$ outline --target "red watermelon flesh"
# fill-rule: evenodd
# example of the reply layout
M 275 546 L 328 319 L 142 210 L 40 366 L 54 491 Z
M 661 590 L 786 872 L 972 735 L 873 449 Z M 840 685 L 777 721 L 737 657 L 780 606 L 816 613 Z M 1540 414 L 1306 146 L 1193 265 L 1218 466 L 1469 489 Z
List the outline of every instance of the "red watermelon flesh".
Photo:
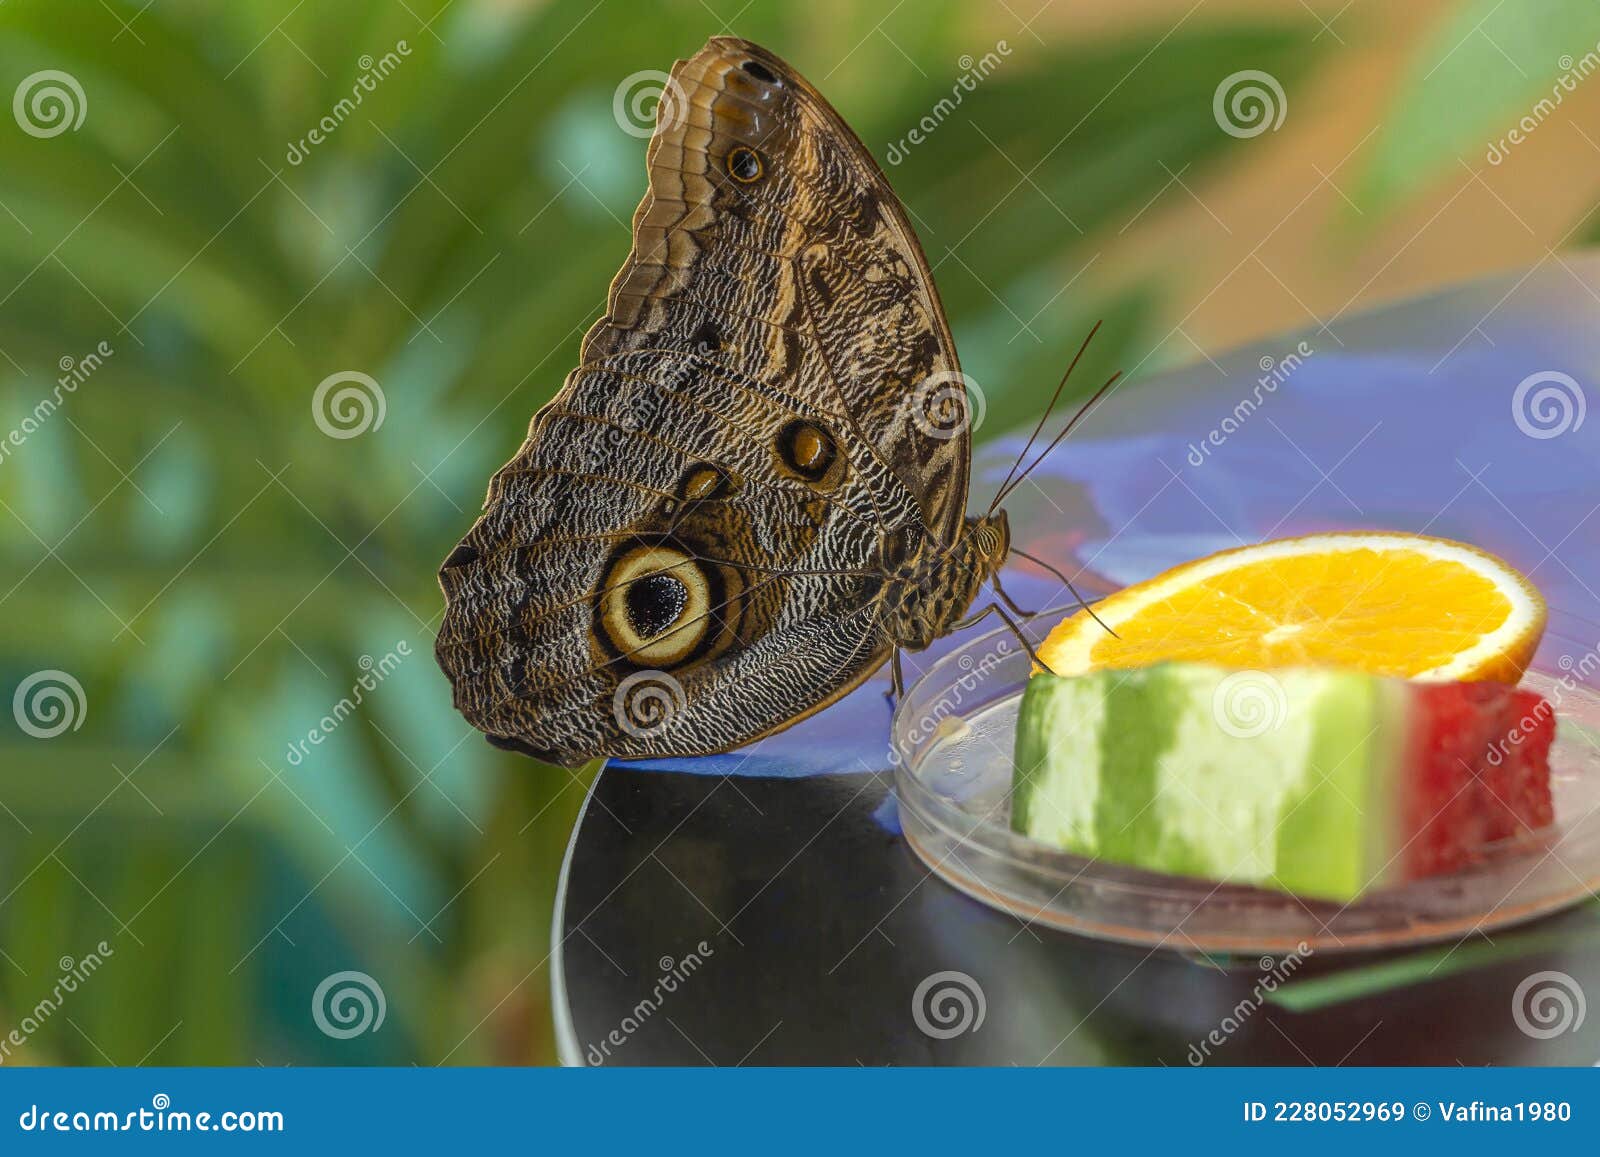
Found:
M 1532 691 L 1517 688 L 1513 693 L 1506 729 L 1493 741 L 1485 761 L 1483 810 L 1488 822 L 1486 837 L 1490 840 L 1524 837 L 1553 823 L 1554 817 L 1549 781 L 1548 759 L 1555 732 L 1555 714 L 1551 703 Z
M 1486 845 L 1514 836 L 1527 837 L 1554 821 L 1547 760 L 1555 729 L 1555 714 L 1549 703 L 1536 693 L 1495 683 L 1410 683 L 1410 777 L 1402 802 L 1403 878 L 1414 878 L 1450 872 L 1481 858 Z

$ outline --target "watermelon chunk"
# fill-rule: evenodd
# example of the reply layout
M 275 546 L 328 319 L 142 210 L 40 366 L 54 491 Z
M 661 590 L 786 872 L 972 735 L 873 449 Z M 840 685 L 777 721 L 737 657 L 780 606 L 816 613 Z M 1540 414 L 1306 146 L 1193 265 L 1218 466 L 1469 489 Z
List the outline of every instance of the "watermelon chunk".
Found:
M 1532 692 L 1492 683 L 1415 683 L 1332 669 L 1231 671 L 1207 665 L 1174 663 L 1136 670 L 1104 671 L 1067 679 L 1043 673 L 1029 681 L 1018 719 L 1011 822 L 1017 832 L 1068 851 L 1158 871 L 1271 887 L 1312 897 L 1349 901 L 1368 888 L 1456 870 L 1486 855 L 1486 845 L 1512 837 L 1525 838 L 1553 822 L 1547 759 L 1556 723 L 1550 704 Z

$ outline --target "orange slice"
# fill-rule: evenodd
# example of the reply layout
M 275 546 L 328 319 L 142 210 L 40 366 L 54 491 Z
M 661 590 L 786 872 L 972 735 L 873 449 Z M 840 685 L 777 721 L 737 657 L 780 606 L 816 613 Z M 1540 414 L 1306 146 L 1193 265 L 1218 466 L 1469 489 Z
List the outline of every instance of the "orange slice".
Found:
M 1203 661 L 1242 669 L 1330 664 L 1403 679 L 1519 681 L 1544 630 L 1547 608 L 1532 584 L 1504 561 L 1470 546 L 1437 538 L 1399 533 L 1357 532 L 1311 535 L 1238 548 L 1188 563 L 1105 598 L 1094 609 L 1115 637 L 1082 610 L 1059 624 L 1037 651 L 1040 660 L 1058 674 L 1073 675 L 1097 669 L 1140 667 L 1171 660 Z

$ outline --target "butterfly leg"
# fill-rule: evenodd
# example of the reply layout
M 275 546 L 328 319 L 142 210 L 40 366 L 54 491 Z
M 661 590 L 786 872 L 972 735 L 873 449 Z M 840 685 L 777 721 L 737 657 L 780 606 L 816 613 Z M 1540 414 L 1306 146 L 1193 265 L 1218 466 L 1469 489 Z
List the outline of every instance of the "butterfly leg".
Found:
M 991 602 L 982 610 L 952 625 L 952 631 L 975 625 L 990 614 L 998 614 L 1021 643 L 1035 664 L 1041 667 L 1046 667 L 1039 659 L 1032 645 L 1023 632 L 1020 626 L 1000 604 Z
M 1037 611 L 1027 611 L 1022 609 L 1009 595 L 1004 589 L 998 571 L 992 577 L 992 585 L 997 595 L 1013 613 L 1023 618 L 1033 618 L 1044 612 Z
M 951 632 L 964 629 L 975 625 L 999 609 L 997 604 L 991 602 L 983 609 L 952 624 L 950 628 Z
M 891 662 L 891 689 L 885 692 L 885 697 L 892 709 L 897 706 L 904 694 L 904 678 L 900 651 L 898 647 L 893 651 Z

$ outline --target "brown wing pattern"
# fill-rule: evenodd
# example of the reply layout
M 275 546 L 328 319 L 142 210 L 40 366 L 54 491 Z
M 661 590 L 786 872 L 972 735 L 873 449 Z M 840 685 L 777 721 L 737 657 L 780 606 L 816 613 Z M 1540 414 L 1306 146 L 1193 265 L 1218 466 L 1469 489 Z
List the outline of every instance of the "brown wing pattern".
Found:
M 863 451 L 922 507 L 923 523 L 945 544 L 953 541 L 964 512 L 970 451 L 966 436 L 938 438 L 915 426 L 907 396 L 918 383 L 960 370 L 929 268 L 903 209 L 865 147 L 819 93 L 773 54 L 746 41 L 715 37 L 697 56 L 674 67 L 663 116 L 649 148 L 650 187 L 634 218 L 634 250 L 612 285 L 609 312 L 585 337 L 582 361 L 649 344 L 692 351 L 703 308 L 725 309 L 748 342 L 739 349 L 746 367 L 768 389 L 801 393 L 812 405 L 854 424 Z M 740 147 L 754 151 L 760 167 L 757 178 L 742 182 L 729 166 L 730 158 Z M 965 431 L 964 414 L 947 425 Z
M 522 448 L 492 479 L 484 513 L 439 572 L 448 603 L 436 650 L 463 714 L 494 741 L 569 766 L 600 755 L 696 754 L 733 748 L 807 715 L 857 685 L 887 658 L 892 646 L 879 628 L 886 544 L 906 535 L 953 543 L 963 517 L 969 453 L 966 437 L 928 434 L 907 402 L 917 384 L 959 368 L 925 262 L 905 216 L 865 149 L 816 91 L 774 56 L 744 41 L 720 38 L 674 69 L 648 152 L 649 188 L 634 218 L 634 249 L 610 289 L 607 313 L 584 337 L 580 365 L 534 419 Z

